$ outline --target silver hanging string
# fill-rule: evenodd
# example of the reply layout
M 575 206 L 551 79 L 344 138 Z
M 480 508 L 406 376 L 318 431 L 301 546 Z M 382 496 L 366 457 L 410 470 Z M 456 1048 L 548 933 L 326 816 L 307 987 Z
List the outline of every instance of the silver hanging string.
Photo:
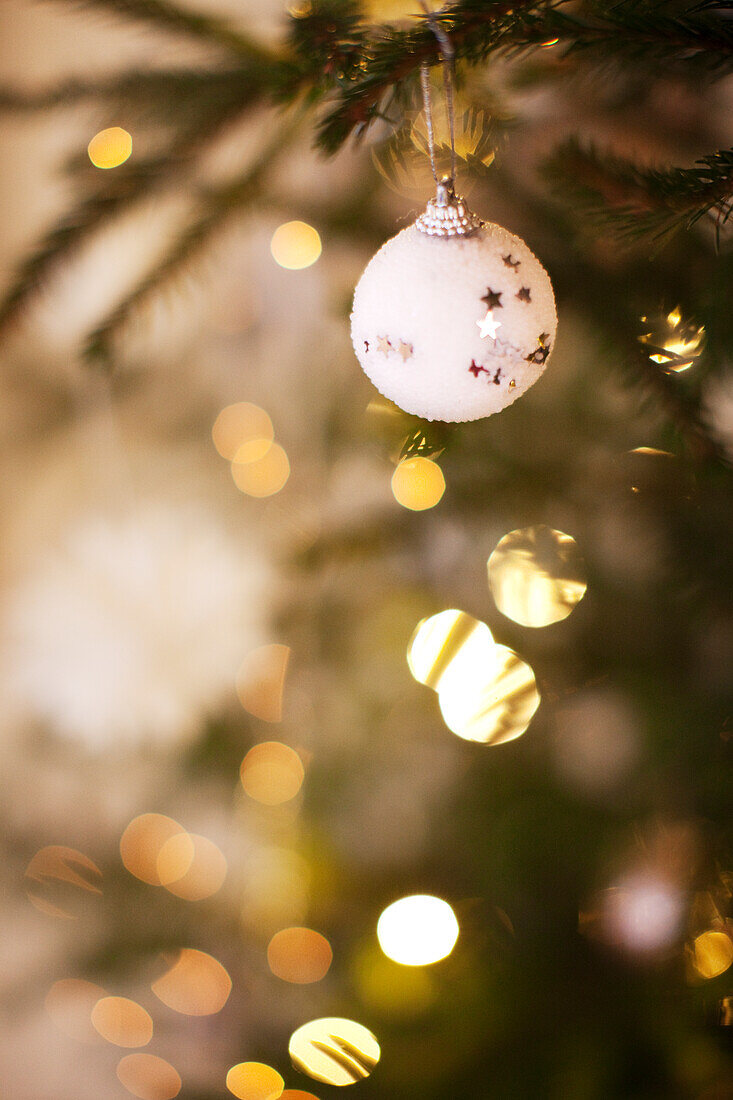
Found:
M 421 81 L 423 104 L 427 130 L 428 144 L 428 149 L 433 177 L 437 185 L 438 179 L 435 155 L 435 145 L 431 101 L 429 67 L 427 63 L 421 64 Z
M 457 162 L 455 146 L 455 118 L 453 89 L 454 79 L 455 52 L 452 41 L 442 25 L 428 6 L 426 0 L 421 0 L 421 5 L 426 15 L 428 23 L 438 42 L 443 71 L 443 83 L 450 140 L 451 158 L 451 182 L 455 181 Z M 435 149 L 429 79 L 429 66 L 424 62 L 421 67 L 421 79 L 423 99 L 427 126 L 430 158 L 434 179 L 438 181 L 435 159 Z

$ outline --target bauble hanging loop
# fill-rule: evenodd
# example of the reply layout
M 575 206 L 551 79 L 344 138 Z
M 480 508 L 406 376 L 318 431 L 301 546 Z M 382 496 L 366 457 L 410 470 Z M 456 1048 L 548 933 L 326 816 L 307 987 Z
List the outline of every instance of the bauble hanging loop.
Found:
M 452 181 L 447 176 L 439 182 L 437 194 L 417 221 L 387 242 L 371 260 L 356 287 L 351 322 L 352 341 L 361 366 L 380 392 L 407 412 L 429 420 L 470 421 L 496 413 L 520 397 L 542 374 L 554 344 L 557 322 L 554 295 L 548 274 L 523 240 L 498 225 L 481 221 L 454 192 Z
M 418 217 L 415 223 L 416 228 L 429 236 L 449 237 L 458 236 L 468 236 L 484 225 L 483 221 L 469 210 L 462 197 L 455 194 L 452 178 L 445 176 L 437 185 L 436 198 L 428 202 L 425 212 Z

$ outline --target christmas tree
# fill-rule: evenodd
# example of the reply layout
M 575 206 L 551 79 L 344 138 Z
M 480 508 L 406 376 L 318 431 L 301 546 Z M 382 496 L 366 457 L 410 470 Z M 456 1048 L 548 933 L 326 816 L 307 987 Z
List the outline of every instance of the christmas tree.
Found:
M 276 2 L 180 0 L 12 0 L 6 6 L 0 120 L 13 155 L 3 189 L 0 319 L 6 457 L 0 623 L 7 1025 L 2 1055 L 4 1090 L 15 1100 L 141 1097 L 145 1100 L 325 1100 L 346 1085 L 365 1098 L 723 1099 L 733 1095 L 733 840 L 731 826 L 732 261 L 727 221 L 733 197 L 733 150 L 725 147 L 733 48 L 731 3 L 463 0 L 440 9 L 414 3 L 312 0 L 287 12 Z M 559 325 L 517 360 L 543 376 L 515 402 L 510 377 L 472 356 L 468 377 L 505 407 L 469 424 L 424 419 L 385 400 L 359 369 L 349 335 L 354 288 L 374 252 L 423 212 L 444 173 L 478 216 L 504 227 L 540 258 L 553 284 Z M 515 270 L 530 259 L 506 251 L 506 284 L 486 285 L 471 340 L 505 338 L 511 308 L 533 310 L 541 296 Z M 375 332 L 382 349 L 355 344 L 360 360 L 409 368 L 416 338 Z

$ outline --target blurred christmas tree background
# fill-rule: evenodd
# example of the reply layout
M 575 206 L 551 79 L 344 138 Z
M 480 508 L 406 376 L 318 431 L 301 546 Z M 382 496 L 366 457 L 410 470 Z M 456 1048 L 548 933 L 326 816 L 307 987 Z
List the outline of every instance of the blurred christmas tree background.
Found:
M 433 192 L 419 92 L 419 64 L 431 64 L 441 162 L 447 163 L 438 37 L 417 2 L 315 2 L 287 12 L 278 0 L 6 0 L 0 13 L 0 122 L 6 154 L 0 189 L 2 419 L 0 693 L 2 724 L 2 1094 L 12 1100 L 222 1099 L 301 1100 L 340 1094 L 290 1066 L 290 1034 L 314 1018 L 347 1017 L 375 1034 L 382 1058 L 353 1094 L 386 1098 L 733 1098 L 733 838 L 731 834 L 731 457 L 733 453 L 733 252 L 726 222 L 733 196 L 731 4 L 462 2 L 438 16 L 456 47 L 458 186 L 478 213 L 522 236 L 548 269 L 558 297 L 559 337 L 545 376 L 502 414 L 468 425 L 423 424 L 389 406 L 361 374 L 348 339 L 352 290 L 372 253 L 421 210 Z M 448 730 L 434 693 L 411 676 L 406 654 L 418 622 L 448 608 L 468 613 L 531 668 L 542 701 L 523 734 L 503 744 L 472 744 Z M 404 966 L 381 951 L 376 924 L 388 904 L 412 894 L 433 894 L 451 905 L 461 931 L 450 955 L 430 966 Z M 572 537 L 584 562 L 575 578 L 525 552 L 487 577 L 487 559 L 509 532 L 540 526 Z M 522 568 L 545 586 L 528 619 L 520 613 Z M 517 695 L 508 689 L 495 704 L 506 728 L 521 733 Z M 465 664 L 460 699 L 482 686 L 482 662 Z M 407 942 L 432 934 L 427 917 L 407 932 Z

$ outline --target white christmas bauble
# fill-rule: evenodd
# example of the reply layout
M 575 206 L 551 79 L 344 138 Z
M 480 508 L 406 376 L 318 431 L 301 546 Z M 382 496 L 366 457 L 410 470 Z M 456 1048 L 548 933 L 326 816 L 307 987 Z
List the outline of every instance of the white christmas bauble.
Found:
M 362 368 L 381 393 L 407 412 L 428 420 L 471 421 L 501 411 L 525 392 L 542 374 L 554 344 L 557 322 L 553 289 L 547 272 L 522 240 L 498 225 L 484 223 L 470 213 L 445 180 L 438 190 L 438 197 L 418 221 L 387 242 L 371 260 L 356 287 L 351 322 L 352 341 Z

